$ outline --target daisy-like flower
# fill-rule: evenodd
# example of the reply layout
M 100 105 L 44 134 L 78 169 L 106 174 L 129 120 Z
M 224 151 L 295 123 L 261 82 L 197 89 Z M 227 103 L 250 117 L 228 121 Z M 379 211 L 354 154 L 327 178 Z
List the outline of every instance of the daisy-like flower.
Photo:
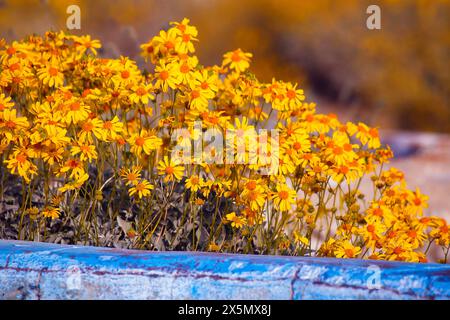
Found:
M 287 108 L 292 110 L 300 107 L 305 99 L 304 92 L 302 89 L 297 89 L 297 84 L 286 83 L 286 87 L 285 100 L 281 104 L 285 104 Z
M 47 218 L 55 219 L 59 218 L 60 214 L 60 209 L 55 207 L 45 207 L 42 211 L 42 215 Z
M 156 81 L 154 87 L 163 91 L 163 92 L 167 92 L 169 88 L 174 89 L 180 84 L 181 80 L 181 76 L 179 72 L 176 68 L 176 64 L 172 63 L 166 64 L 165 62 L 161 62 L 160 64 L 155 67 L 155 73 Z
M 99 40 L 95 40 L 91 39 L 90 35 L 86 35 L 84 36 L 74 36 L 74 40 L 76 45 L 77 50 L 79 53 L 81 55 L 87 52 L 87 51 L 91 51 L 94 55 L 97 55 L 97 49 L 101 48 L 101 44 Z
M 264 189 L 261 185 L 253 185 L 253 181 L 249 181 L 251 182 L 248 182 L 244 190 L 241 194 L 242 199 L 248 203 L 251 209 L 256 211 L 262 209 L 265 203 L 266 199 L 266 193 Z
M 334 252 L 335 256 L 338 258 L 356 258 L 361 252 L 361 248 L 357 246 L 354 246 L 349 240 L 345 240 L 345 241 L 338 243 L 338 244 Z
M 11 110 L 14 105 L 14 102 L 11 101 L 11 97 L 7 96 L 3 93 L 1 93 L 0 96 L 0 120 L 1 118 L 1 114 L 5 109 Z
M 29 123 L 26 117 L 17 117 L 17 113 L 15 109 L 5 109 L 0 115 L 0 133 L 4 133 L 6 138 L 8 142 L 12 141 L 16 136 L 17 132 L 21 130 L 29 127 Z
M 422 215 L 423 213 L 423 209 L 428 207 L 428 203 L 427 202 L 429 198 L 428 196 L 422 194 L 419 188 L 418 189 L 417 187 L 415 192 L 410 192 L 408 195 L 408 200 L 411 205 L 408 207 L 408 211 L 413 214 L 417 214 Z
M 62 173 L 70 172 L 69 178 L 74 178 L 76 179 L 84 175 L 85 171 L 84 170 L 84 163 L 78 159 L 72 158 L 73 159 L 68 159 L 62 166 L 60 170 L 61 174 Z
M 15 148 L 13 152 L 5 162 L 7 164 L 7 168 L 10 169 L 11 173 L 13 174 L 17 173 L 24 178 L 24 180 L 28 183 L 31 181 L 30 176 L 37 174 L 37 166 L 31 162 L 30 155 L 30 149 L 25 149 Z
M 138 84 L 140 85 L 135 85 L 132 89 L 131 93 L 129 97 L 131 102 L 136 103 L 141 103 L 145 105 L 146 105 L 150 102 L 149 101 L 154 99 L 154 97 L 152 94 L 152 85 L 150 84 Z
M 141 177 L 141 172 L 142 168 L 140 167 L 135 166 L 130 169 L 128 168 L 122 168 L 120 171 L 120 175 L 122 179 L 126 181 L 125 185 L 136 185 L 138 184 Z
M 229 65 L 230 68 L 238 72 L 243 72 L 250 67 L 250 59 L 253 55 L 251 53 L 247 53 L 243 52 L 240 48 L 233 51 L 225 53 L 223 57 L 223 61 L 222 65 L 224 66 Z
M 71 151 L 71 155 L 76 155 L 80 154 L 80 160 L 83 161 L 87 161 L 85 160 L 91 161 L 97 159 L 97 152 L 95 146 L 90 144 L 82 143 L 79 142 L 77 145 L 72 146 Z
M 47 66 L 39 70 L 38 71 L 38 76 L 41 81 L 42 81 L 44 85 L 48 85 L 50 87 L 59 87 L 63 86 L 64 82 L 64 74 L 59 70 L 58 66 L 48 65 Z
M 115 139 L 118 138 L 123 131 L 123 124 L 116 115 L 112 120 L 107 120 L 103 121 L 103 129 L 106 134 L 106 139 L 110 141 Z
M 164 156 L 164 160 L 159 161 L 157 168 L 158 170 L 159 175 L 165 176 L 164 179 L 165 182 L 169 181 L 178 180 L 178 181 L 182 179 L 184 172 L 184 167 L 181 165 L 179 165 L 178 161 L 174 161 L 171 159 L 169 160 L 168 156 Z
M 70 101 L 65 107 L 67 111 L 65 115 L 64 120 L 69 124 L 73 123 L 75 124 L 82 121 L 86 120 L 89 117 L 90 107 L 84 104 L 80 101 Z
M 143 152 L 148 155 L 154 150 L 158 149 L 162 144 L 162 140 L 156 136 L 148 133 L 146 130 L 141 130 L 140 134 L 132 134 L 130 138 L 127 140 L 131 147 L 131 152 L 139 156 Z
M 176 29 L 172 28 L 167 31 L 167 32 L 163 30 L 160 31 L 158 36 L 153 37 L 152 41 L 154 45 L 154 50 L 155 54 L 161 53 L 162 55 L 166 56 L 166 55 L 175 53 L 175 48 L 177 44 L 181 39 L 178 37 L 178 33 Z
M 130 196 L 137 195 L 140 199 L 149 195 L 150 195 L 150 190 L 154 189 L 154 186 L 149 183 L 146 179 L 143 179 L 139 181 L 139 182 L 129 189 L 129 194 Z
M 74 190 L 78 190 L 89 178 L 89 176 L 86 172 L 82 171 L 78 176 L 73 177 L 74 180 L 67 183 L 63 186 L 58 189 L 59 192 L 64 193 L 68 191 Z
M 185 186 L 194 193 L 201 189 L 204 183 L 203 179 L 197 175 L 192 175 L 192 176 L 187 179 L 186 178 Z
M 79 141 L 93 143 L 93 139 L 94 135 L 97 139 L 104 141 L 106 141 L 107 132 L 103 127 L 103 122 L 101 119 L 95 118 L 93 119 L 88 119 L 82 123 L 81 124 L 81 129 L 79 132 Z
M 246 221 L 245 217 L 237 216 L 235 212 L 232 212 L 226 215 L 226 220 L 230 222 L 231 222 L 231 226 L 236 228 L 239 229 L 243 227 L 245 225 Z
M 296 192 L 285 184 L 278 184 L 276 188 L 276 192 L 274 192 L 271 196 L 272 199 L 275 205 L 279 210 L 283 212 L 285 211 L 289 211 L 294 203 L 296 202 Z

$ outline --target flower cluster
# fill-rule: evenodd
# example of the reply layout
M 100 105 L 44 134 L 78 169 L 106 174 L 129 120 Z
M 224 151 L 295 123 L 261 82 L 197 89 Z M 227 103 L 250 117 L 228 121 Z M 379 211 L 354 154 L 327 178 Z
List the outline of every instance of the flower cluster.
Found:
M 325 256 L 344 258 L 361 258 L 425 262 L 427 252 L 433 243 L 442 248 L 446 260 L 450 244 L 450 235 L 447 222 L 441 218 L 424 216 L 423 211 L 427 206 L 427 197 L 406 187 L 403 174 L 394 168 L 382 170 L 393 154 L 389 147 L 381 144 L 377 128 L 362 123 L 340 122 L 336 115 L 316 113 L 316 105 L 308 101 L 299 85 L 274 79 L 269 83 L 260 82 L 249 70 L 252 55 L 239 49 L 224 54 L 222 64 L 207 67 L 200 64 L 195 52 L 197 29 L 184 18 L 142 45 L 142 55 L 151 68 L 143 71 L 129 58 L 108 59 L 96 56 L 101 43 L 89 37 L 50 32 L 10 43 L 0 41 L 0 151 L 2 159 L 2 191 L 9 175 L 20 176 L 22 183 L 22 200 L 18 215 L 22 223 L 24 216 L 40 221 L 34 232 L 41 233 L 54 219 L 68 221 L 81 212 L 79 219 L 75 219 L 82 230 L 87 220 L 96 223 L 95 215 L 108 215 L 113 225 L 121 209 L 114 202 L 127 200 L 137 213 L 132 227 L 133 247 L 152 248 L 169 231 L 178 236 L 185 228 L 194 239 L 192 248 L 213 251 Z M 243 152 L 232 151 L 232 162 L 214 161 L 224 151 L 201 139 L 206 131 L 247 140 Z M 265 154 L 270 161 L 249 161 L 252 141 L 271 140 L 270 148 L 256 151 L 257 155 Z M 167 223 L 173 196 L 179 192 L 183 210 L 177 223 Z M 200 143 L 201 157 L 179 158 L 174 152 L 179 145 L 188 149 Z M 364 178 L 373 185 L 373 195 L 364 195 L 359 190 Z M 260 172 L 276 161 L 276 171 L 267 176 Z M 41 189 L 43 199 L 37 206 L 33 201 L 33 194 Z M 277 140 L 262 129 L 277 129 Z M 162 229 L 160 236 L 155 240 L 154 232 Z

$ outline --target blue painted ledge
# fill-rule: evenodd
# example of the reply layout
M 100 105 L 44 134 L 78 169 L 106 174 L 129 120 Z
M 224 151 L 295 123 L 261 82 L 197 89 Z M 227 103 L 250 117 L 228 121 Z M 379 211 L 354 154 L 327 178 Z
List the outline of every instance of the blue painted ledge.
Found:
M 0 298 L 5 299 L 243 299 L 446 299 L 450 299 L 450 265 L 420 264 L 359 260 L 350 260 L 319 258 L 245 255 L 182 252 L 155 252 L 76 246 L 58 245 L 45 243 L 14 241 L 0 241 Z

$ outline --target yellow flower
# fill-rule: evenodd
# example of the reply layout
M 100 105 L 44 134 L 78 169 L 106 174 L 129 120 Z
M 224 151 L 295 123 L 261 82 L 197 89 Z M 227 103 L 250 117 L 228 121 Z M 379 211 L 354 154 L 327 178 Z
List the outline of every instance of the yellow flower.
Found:
M 4 133 L 8 141 L 9 142 L 13 140 L 18 132 L 29 127 L 29 123 L 26 117 L 17 117 L 17 113 L 15 109 L 5 109 L 0 115 L 0 133 Z
M 177 88 L 178 85 L 181 81 L 181 77 L 180 73 L 176 69 L 176 64 L 172 63 L 166 64 L 165 62 L 161 62 L 158 66 L 155 67 L 155 78 L 156 76 L 155 88 L 164 91 L 162 92 L 167 92 L 169 88 L 173 89 Z
M 274 192 L 271 196 L 271 198 L 275 205 L 281 212 L 288 211 L 292 208 L 292 206 L 296 201 L 296 197 L 297 195 L 295 191 L 284 184 L 278 184 L 276 187 L 276 192 Z
M 132 196 L 136 194 L 137 194 L 139 198 L 145 197 L 149 195 L 150 194 L 150 190 L 154 189 L 154 186 L 149 183 L 146 179 L 144 179 L 142 180 L 129 189 L 129 195 Z
M 13 152 L 5 162 L 7 164 L 7 168 L 10 169 L 11 173 L 13 174 L 16 172 L 23 177 L 28 184 L 30 181 L 30 176 L 28 175 L 33 175 L 37 174 L 37 166 L 31 162 L 29 155 L 30 151 L 27 149 L 23 149 L 15 148 Z
M 419 188 L 418 189 L 417 187 L 415 192 L 409 192 L 408 196 L 408 200 L 410 204 L 409 208 L 408 206 L 408 211 L 413 214 L 417 214 L 422 215 L 423 213 L 423 209 L 428 207 L 427 200 L 430 198 L 427 196 L 422 194 Z
M 38 71 L 38 76 L 41 81 L 42 81 L 44 85 L 48 85 L 50 87 L 60 87 L 63 85 L 64 81 L 64 74 L 59 70 L 57 66 L 49 65 L 47 65 L 47 66 L 39 70 Z
M 158 149 L 162 143 L 161 139 L 155 136 L 150 134 L 145 130 L 141 130 L 140 134 L 133 134 L 128 140 L 128 142 L 131 146 L 131 152 L 139 156 L 143 152 L 149 155 L 152 151 Z
M 136 103 L 148 104 L 149 100 L 153 100 L 155 98 L 152 94 L 152 88 L 151 84 L 137 84 L 139 85 L 135 85 L 132 89 L 132 92 L 129 97 L 131 101 L 131 102 Z
M 105 141 L 107 140 L 107 132 L 104 128 L 103 120 L 96 118 L 93 119 L 88 119 L 85 121 L 81 123 L 81 129 L 78 134 L 79 136 L 79 141 L 84 142 L 92 143 L 94 140 L 93 141 L 93 136 L 100 140 Z
M 77 179 L 85 174 L 83 162 L 77 159 L 73 158 L 74 159 L 68 159 L 62 166 L 60 170 L 61 173 L 65 173 L 70 171 L 70 173 L 69 177 Z
M 261 210 L 264 206 L 266 199 L 266 195 L 265 191 L 263 187 L 255 184 L 254 188 L 251 181 L 250 181 L 244 190 L 241 195 L 242 199 L 246 201 L 249 205 L 252 211 L 253 210 Z
M 80 189 L 83 184 L 89 179 L 89 175 L 85 172 L 84 171 L 80 171 L 78 175 L 73 177 L 75 179 L 74 180 L 66 184 L 58 189 L 59 192 L 64 193 L 68 191 Z
M 296 231 L 292 234 L 294 234 L 294 240 L 295 242 L 304 246 L 308 246 L 309 244 L 309 239 L 303 236 L 297 231 Z
M 157 168 L 158 170 L 159 175 L 161 175 L 165 176 L 164 181 L 173 181 L 174 179 L 178 181 L 182 179 L 184 172 L 184 167 L 179 165 L 180 164 L 176 161 L 169 160 L 168 156 L 164 156 L 164 160 L 159 161 Z
M 141 177 L 141 172 L 142 168 L 140 167 L 133 167 L 130 169 L 126 168 L 122 168 L 120 171 L 120 176 L 126 181 L 126 185 L 136 185 L 138 184 Z
M 59 218 L 60 214 L 60 209 L 55 207 L 45 207 L 42 211 L 42 215 L 47 218 L 55 219 Z
M 103 121 L 103 129 L 105 133 L 106 131 L 106 137 L 109 141 L 114 140 L 120 136 L 120 135 L 123 131 L 123 124 L 116 115 L 112 120 L 107 120 Z
M 226 219 L 231 222 L 231 226 L 237 228 L 237 229 L 242 228 L 245 224 L 246 223 L 246 219 L 243 217 L 236 216 L 236 212 L 232 212 L 226 215 Z
M 86 120 L 88 118 L 90 110 L 89 106 L 84 105 L 81 101 L 72 101 L 66 105 L 66 109 L 67 111 L 64 117 L 65 120 L 67 124 L 76 123 Z
M 71 151 L 71 155 L 76 155 L 80 154 L 80 160 L 83 161 L 87 161 L 85 160 L 91 161 L 97 159 L 97 154 L 96 149 L 94 145 L 79 143 L 76 145 L 72 146 Z
M 52 125 L 47 125 L 43 128 L 45 128 L 46 136 L 45 144 L 48 145 L 50 143 L 54 144 L 57 148 L 64 146 L 71 141 L 70 137 L 66 137 L 67 131 L 68 130 Z
M 92 40 L 89 34 L 85 36 L 74 36 L 74 40 L 76 44 L 77 51 L 78 51 L 80 55 L 84 54 L 87 50 L 89 50 L 95 55 L 97 55 L 97 49 L 101 48 L 101 44 L 99 40 Z
M 346 241 L 339 242 L 334 252 L 335 256 L 338 258 L 356 258 L 361 252 L 361 248 L 357 246 L 355 246 L 348 240 L 344 240 Z
M 14 102 L 11 101 L 11 97 L 7 96 L 6 97 L 4 93 L 1 93 L 0 96 L 0 118 L 2 112 L 7 109 L 12 109 L 13 105 L 14 107 Z
M 186 178 L 185 186 L 190 190 L 195 193 L 196 192 L 199 190 L 200 190 L 204 183 L 203 179 L 197 175 L 192 175 L 192 176 L 187 179 Z
M 235 50 L 227 53 L 223 55 L 224 59 L 222 65 L 224 66 L 229 65 L 230 68 L 237 71 L 238 72 L 243 72 L 247 69 L 249 68 L 250 63 L 250 59 L 253 55 L 251 53 L 247 53 L 243 52 L 240 48 Z

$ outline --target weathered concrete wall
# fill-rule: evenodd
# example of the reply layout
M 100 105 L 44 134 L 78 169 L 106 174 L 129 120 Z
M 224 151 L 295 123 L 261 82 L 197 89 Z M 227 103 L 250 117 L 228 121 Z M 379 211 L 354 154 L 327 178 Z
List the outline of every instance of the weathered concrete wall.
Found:
M 316 258 L 282 257 L 179 252 L 154 252 L 60 245 L 15 241 L 0 241 L 0 298 L 5 299 L 276 299 L 450 299 L 450 265 L 419 264 Z

